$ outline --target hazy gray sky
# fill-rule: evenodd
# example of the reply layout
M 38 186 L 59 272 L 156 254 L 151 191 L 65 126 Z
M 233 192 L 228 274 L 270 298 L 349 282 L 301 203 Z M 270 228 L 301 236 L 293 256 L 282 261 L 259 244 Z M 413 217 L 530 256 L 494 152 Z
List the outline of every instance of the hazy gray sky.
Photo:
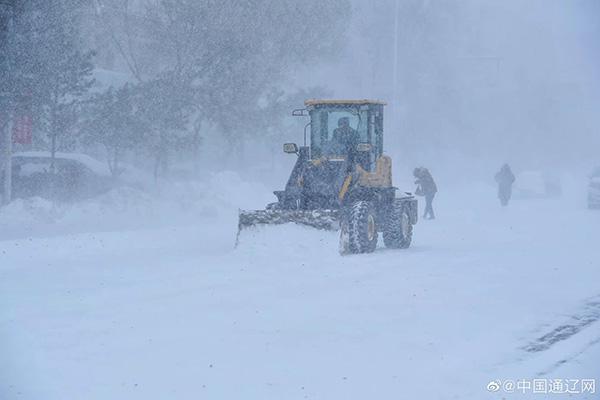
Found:
M 444 1 L 398 0 L 398 76 L 397 99 L 393 100 L 394 30 L 395 0 L 382 0 L 374 2 L 355 2 L 344 55 L 338 61 L 310 73 L 302 82 L 328 85 L 340 97 L 373 97 L 385 99 L 391 103 L 387 110 L 387 140 L 390 152 L 400 152 L 410 147 L 410 156 L 425 161 L 442 159 L 451 155 L 516 162 L 526 168 L 545 166 L 560 166 L 582 160 L 600 159 L 599 105 L 600 2 L 592 0 L 450 0 Z

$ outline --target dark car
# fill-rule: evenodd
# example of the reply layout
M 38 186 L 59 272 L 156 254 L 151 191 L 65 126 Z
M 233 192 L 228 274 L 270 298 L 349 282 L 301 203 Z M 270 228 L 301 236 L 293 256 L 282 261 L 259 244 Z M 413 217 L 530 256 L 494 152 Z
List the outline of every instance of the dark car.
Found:
M 13 198 L 24 198 L 37 196 L 60 201 L 72 201 L 92 197 L 107 191 L 112 187 L 112 180 L 107 167 L 88 156 L 80 154 L 57 153 L 53 162 L 49 154 L 41 152 L 14 153 L 12 161 Z
M 588 207 L 591 209 L 600 209 L 600 167 L 597 167 L 590 176 L 588 188 Z

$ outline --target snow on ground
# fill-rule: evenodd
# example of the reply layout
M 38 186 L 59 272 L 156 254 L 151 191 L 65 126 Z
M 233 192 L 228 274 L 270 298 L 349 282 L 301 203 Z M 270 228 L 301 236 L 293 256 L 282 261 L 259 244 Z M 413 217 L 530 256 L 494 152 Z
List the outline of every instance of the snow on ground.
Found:
M 211 175 L 205 182 L 179 182 L 161 185 L 160 189 L 146 191 L 126 186 L 120 186 L 98 197 L 73 204 L 64 204 L 56 203 L 40 198 L 18 199 L 0 210 L 0 240 L 28 237 L 44 237 L 75 233 L 153 228 L 168 226 L 195 225 L 200 221 L 204 224 L 208 222 L 213 223 L 216 218 L 236 219 L 239 206 L 261 208 L 266 203 L 274 200 L 272 192 L 263 185 L 243 182 L 237 174 L 230 172 L 222 172 Z
M 105 212 L 114 225 L 75 226 L 86 204 L 66 211 L 50 221 L 45 219 L 54 205 L 33 199 L 33 209 L 42 213 L 26 212 L 26 202 L 0 210 L 1 223 L 26 215 L 32 229 L 19 232 L 5 228 L 0 243 L 0 398 L 5 399 L 311 399 L 354 399 L 377 398 L 454 399 L 547 398 L 543 395 L 488 393 L 485 387 L 490 380 L 549 378 L 600 378 L 600 331 L 598 298 L 600 214 L 585 209 L 584 196 L 515 201 L 503 210 L 497 203 L 493 186 L 474 186 L 465 195 L 458 188 L 446 189 L 436 200 L 438 220 L 418 222 L 412 247 L 407 250 L 380 250 L 370 255 L 339 256 L 337 234 L 291 225 L 246 230 L 240 237 L 239 246 L 234 249 L 237 207 L 257 207 L 273 199 L 269 189 L 242 182 L 233 173 L 215 176 L 206 188 L 220 188 L 216 199 L 195 187 L 163 195 L 159 206 L 153 195 L 119 213 L 97 200 L 89 221 Z M 139 205 L 141 217 L 119 225 Z M 580 395 L 571 398 L 596 398 Z

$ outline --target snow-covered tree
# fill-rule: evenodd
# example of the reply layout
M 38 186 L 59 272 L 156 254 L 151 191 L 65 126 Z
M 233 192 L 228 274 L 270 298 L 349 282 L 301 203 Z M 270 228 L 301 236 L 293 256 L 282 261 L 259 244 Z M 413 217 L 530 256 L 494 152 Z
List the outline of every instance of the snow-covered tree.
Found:
M 188 128 L 208 125 L 217 127 L 229 149 L 241 156 L 244 140 L 255 138 L 260 126 L 253 123 L 262 118 L 256 115 L 269 108 L 263 102 L 273 99 L 270 95 L 295 68 L 308 62 L 317 64 L 335 55 L 341 47 L 341 38 L 345 31 L 351 10 L 348 0 L 317 1 L 310 0 L 300 3 L 269 0 L 252 0 L 241 2 L 226 2 L 215 0 L 159 0 L 131 1 L 97 0 L 96 12 L 109 30 L 106 34 L 113 38 L 114 45 L 132 74 L 141 82 L 153 80 L 157 76 L 179 88 L 190 88 L 192 97 L 190 105 L 181 101 L 179 91 L 167 90 L 161 93 L 161 103 L 185 105 L 185 117 L 190 119 Z M 282 116 L 270 115 L 275 120 Z M 173 109 L 169 106 L 160 109 Z
M 77 123 L 81 97 L 89 90 L 93 82 L 91 75 L 93 67 L 92 60 L 93 52 L 80 49 L 78 25 L 78 14 L 82 1 L 78 0 L 24 0 L 18 2 L 13 10 L 14 14 L 11 36 L 6 47 L 6 57 L 9 67 L 3 69 L 12 75 L 7 79 L 10 83 L 10 97 L 14 100 L 24 97 L 31 101 L 36 131 L 45 134 L 46 138 L 37 137 L 37 144 L 49 148 L 53 155 L 58 149 L 72 147 L 74 143 L 73 132 Z
M 84 108 L 86 116 L 82 124 L 83 141 L 89 143 L 99 144 L 105 148 L 108 165 L 113 177 L 117 177 L 122 171 L 120 164 L 126 152 L 130 151 L 141 144 L 144 133 L 144 126 L 136 114 L 135 103 L 135 90 L 127 84 L 117 89 L 111 87 L 104 92 L 93 95 Z
M 350 12 L 349 5 L 343 0 L 324 2 L 310 1 L 302 3 L 256 0 L 238 3 L 217 1 L 198 2 L 190 0 L 156 0 L 149 14 L 155 46 L 155 58 L 163 61 L 174 74 L 188 77 L 196 89 L 196 103 L 200 111 L 199 116 L 218 126 L 229 148 L 238 160 L 243 154 L 244 140 L 254 139 L 263 132 L 260 125 L 253 122 L 261 119 L 258 115 L 271 105 L 261 107 L 259 103 L 271 100 L 269 95 L 296 66 L 306 62 L 318 63 L 332 53 L 339 44 L 338 40 L 345 27 L 344 23 Z M 270 114 L 273 124 L 282 117 Z
M 137 92 L 135 98 L 136 116 L 142 125 L 144 130 L 142 146 L 137 150 L 145 152 L 152 157 L 155 180 L 159 176 L 159 172 L 167 173 L 171 153 L 189 145 L 191 132 L 188 130 L 189 118 L 193 109 L 193 94 L 189 87 L 173 79 L 172 75 L 167 74 L 139 84 L 135 87 Z

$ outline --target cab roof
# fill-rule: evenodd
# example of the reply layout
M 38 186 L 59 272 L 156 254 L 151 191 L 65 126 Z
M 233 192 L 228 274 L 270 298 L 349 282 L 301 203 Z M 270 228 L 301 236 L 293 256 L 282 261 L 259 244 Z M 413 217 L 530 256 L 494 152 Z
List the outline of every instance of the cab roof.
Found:
M 364 105 L 371 104 L 386 105 L 387 103 L 383 101 L 379 100 L 374 100 L 362 99 L 358 100 L 338 99 L 309 99 L 304 102 L 305 106 L 330 105 Z

